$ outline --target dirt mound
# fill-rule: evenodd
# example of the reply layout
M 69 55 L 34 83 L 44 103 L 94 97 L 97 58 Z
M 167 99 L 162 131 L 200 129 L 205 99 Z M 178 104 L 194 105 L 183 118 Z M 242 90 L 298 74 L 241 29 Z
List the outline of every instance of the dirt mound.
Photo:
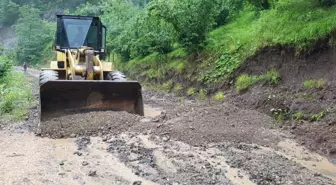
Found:
M 85 136 L 89 135 L 94 136 L 101 135 L 109 133 L 115 133 L 117 134 L 129 130 L 134 124 L 139 122 L 140 117 L 136 115 L 129 114 L 125 112 L 117 112 L 107 111 L 105 112 L 93 112 L 77 114 L 63 116 L 46 122 L 41 123 L 40 128 L 41 136 L 44 136 L 54 138 L 74 137 L 81 136 Z
M 213 142 L 234 142 L 257 143 L 263 145 L 275 145 L 279 139 L 278 135 L 267 129 L 272 126 L 272 119 L 268 116 L 262 114 L 255 111 L 239 109 L 238 108 L 227 104 L 206 106 L 204 105 L 195 105 L 191 107 L 180 106 L 161 115 L 154 118 L 146 117 L 142 117 L 124 112 L 92 112 L 84 114 L 80 114 L 70 115 L 54 119 L 50 121 L 41 124 L 41 135 L 54 138 L 85 136 L 93 136 L 109 134 L 119 134 L 126 132 L 150 133 L 166 137 L 167 141 L 171 138 L 177 140 L 185 142 L 192 145 L 206 145 Z

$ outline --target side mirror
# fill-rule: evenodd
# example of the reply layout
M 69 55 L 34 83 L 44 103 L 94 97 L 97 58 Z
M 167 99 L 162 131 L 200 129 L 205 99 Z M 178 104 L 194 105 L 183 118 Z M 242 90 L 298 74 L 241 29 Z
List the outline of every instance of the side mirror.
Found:
M 52 50 L 56 51 L 56 45 L 54 43 L 52 46 Z

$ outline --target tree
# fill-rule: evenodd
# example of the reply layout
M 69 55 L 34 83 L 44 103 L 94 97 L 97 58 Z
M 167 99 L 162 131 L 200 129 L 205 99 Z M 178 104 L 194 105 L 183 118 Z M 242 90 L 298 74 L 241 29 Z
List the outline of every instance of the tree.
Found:
M 3 0 L 1 1 L 0 2 L 0 22 L 4 25 L 6 26 L 14 24 L 17 20 L 18 19 L 18 15 L 17 10 L 18 12 L 19 5 L 13 2 L 14 1 L 7 0 Z
M 51 50 L 51 43 L 53 42 L 55 34 L 55 24 L 51 24 L 45 21 L 40 18 L 40 12 L 39 10 L 28 5 L 26 5 L 19 8 L 19 19 L 17 25 L 15 25 L 15 32 L 18 38 L 17 57 L 18 62 L 21 63 L 25 60 L 32 64 L 36 64 L 41 63 L 43 58 L 46 54 L 46 53 L 50 54 Z
M 196 51 L 201 48 L 201 44 L 205 41 L 207 33 L 210 31 L 215 23 L 215 20 L 218 14 L 218 10 L 221 4 L 221 0 L 214 0 L 210 1 L 204 0 L 169 0 L 167 1 L 157 0 L 150 3 L 149 9 L 152 13 L 153 16 L 157 16 L 164 20 L 172 25 L 175 30 L 177 34 L 177 39 L 180 44 L 188 49 L 192 51 Z

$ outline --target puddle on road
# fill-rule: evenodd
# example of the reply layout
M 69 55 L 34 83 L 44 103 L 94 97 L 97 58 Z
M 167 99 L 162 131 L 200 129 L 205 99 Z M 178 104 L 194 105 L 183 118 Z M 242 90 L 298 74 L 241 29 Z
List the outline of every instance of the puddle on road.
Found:
M 278 146 L 282 149 L 284 153 L 283 155 L 288 158 L 293 160 L 310 170 L 321 174 L 331 179 L 335 182 L 336 182 L 336 166 L 330 162 L 327 158 L 323 157 L 316 153 L 309 152 L 306 148 L 293 141 L 289 140 L 285 140 L 278 143 Z
M 156 108 L 149 107 L 145 107 L 144 109 L 144 113 L 145 117 L 151 117 L 153 118 L 161 115 L 162 112 L 163 111 Z

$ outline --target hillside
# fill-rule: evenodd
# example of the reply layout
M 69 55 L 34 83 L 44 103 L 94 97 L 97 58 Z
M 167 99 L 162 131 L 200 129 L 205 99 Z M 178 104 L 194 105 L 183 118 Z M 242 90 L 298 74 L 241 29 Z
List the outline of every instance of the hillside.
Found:
M 173 79 L 174 84 L 170 87 L 181 85 L 185 87 L 184 92 L 188 92 L 186 88 L 194 86 L 199 90 L 203 87 L 218 89 L 235 78 L 233 72 L 241 66 L 249 57 L 258 55 L 264 48 L 275 47 L 281 47 L 295 50 L 295 56 L 306 55 L 317 52 L 326 47 L 334 45 L 336 25 L 335 7 L 327 7 L 329 8 L 318 7 L 311 1 L 291 1 L 279 0 L 270 10 L 259 10 L 249 6 L 246 7 L 229 20 L 226 24 L 212 31 L 208 34 L 205 47 L 195 55 L 195 53 L 186 52 L 186 49 L 179 46 L 171 52 L 166 54 L 154 53 L 142 58 L 136 58 L 126 63 L 122 62 L 118 63 L 120 68 L 126 71 L 133 77 L 150 82 L 161 82 Z

